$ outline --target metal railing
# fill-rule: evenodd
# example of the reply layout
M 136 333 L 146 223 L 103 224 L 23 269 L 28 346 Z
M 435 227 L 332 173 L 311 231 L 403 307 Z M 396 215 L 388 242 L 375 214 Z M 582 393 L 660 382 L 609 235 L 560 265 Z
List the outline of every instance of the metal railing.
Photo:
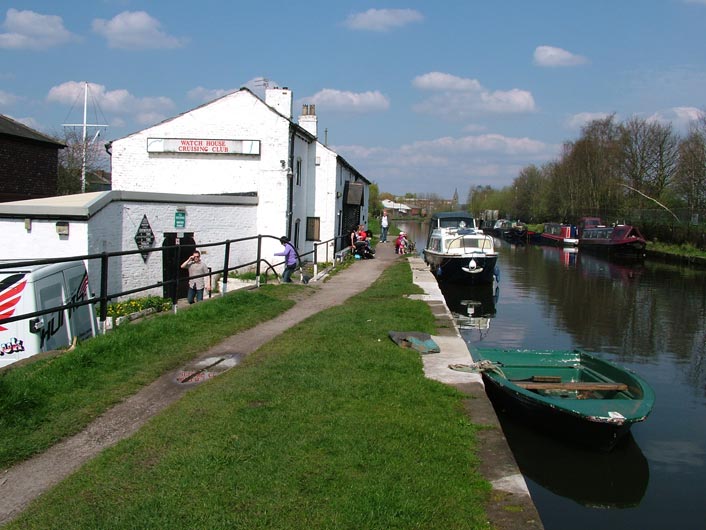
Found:
M 211 243 L 198 244 L 198 249 L 223 246 L 223 266 L 219 268 L 210 268 L 209 273 L 191 276 L 186 279 L 180 277 L 181 264 L 179 258 L 179 250 L 185 246 L 177 245 L 146 248 L 136 250 L 108 252 L 75 256 L 6 262 L 0 262 L 0 272 L 9 269 L 22 269 L 32 266 L 83 261 L 85 263 L 97 259 L 100 263 L 99 288 L 98 296 L 87 291 L 87 299 L 68 303 L 29 313 L 4 317 L 0 317 L 0 323 L 7 323 L 41 316 L 92 304 L 99 304 L 99 319 L 101 323 L 101 329 L 105 331 L 105 322 L 107 318 L 108 303 L 112 300 L 143 292 L 166 287 L 170 288 L 173 308 L 176 313 L 180 283 L 195 278 L 210 276 L 215 273 L 222 275 L 222 292 L 224 296 L 227 292 L 228 274 L 232 271 L 255 266 L 256 271 L 257 285 L 259 287 L 263 263 L 267 266 L 264 273 L 266 282 L 270 270 L 277 277 L 276 268 L 284 264 L 284 261 L 271 263 L 262 256 L 262 239 L 273 239 L 279 242 L 280 237 L 267 235 L 259 235 L 234 239 Z M 142 255 L 162 252 L 163 264 L 165 253 L 172 253 L 178 258 L 174 260 L 173 279 L 152 281 L 132 289 L 109 292 L 108 281 L 110 270 L 109 262 L 110 258 L 129 256 L 138 254 Z M 324 262 L 333 262 L 336 258 L 335 246 L 337 241 L 346 237 L 338 236 L 325 241 L 314 243 L 313 250 L 299 255 L 300 261 L 309 256 L 313 256 L 314 278 L 318 273 L 318 265 L 322 256 Z M 233 244 L 257 240 L 257 248 L 255 260 L 229 265 Z M 197 245 L 187 245 L 195 248 Z

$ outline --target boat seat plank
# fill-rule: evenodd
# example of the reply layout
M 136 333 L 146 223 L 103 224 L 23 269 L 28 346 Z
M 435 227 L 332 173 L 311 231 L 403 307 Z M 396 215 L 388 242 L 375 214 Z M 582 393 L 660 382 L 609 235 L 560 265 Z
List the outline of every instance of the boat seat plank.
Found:
M 526 381 L 514 381 L 513 383 L 520 387 L 530 390 L 570 390 L 593 391 L 626 391 L 629 387 L 623 383 L 580 382 L 548 382 Z

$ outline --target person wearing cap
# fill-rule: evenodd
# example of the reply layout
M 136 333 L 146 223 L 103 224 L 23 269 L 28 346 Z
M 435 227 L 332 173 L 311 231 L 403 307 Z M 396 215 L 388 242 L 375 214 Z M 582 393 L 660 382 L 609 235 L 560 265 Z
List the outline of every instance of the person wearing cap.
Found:
M 284 247 L 283 251 L 273 254 L 276 256 L 285 256 L 285 268 L 282 274 L 282 283 L 291 283 L 291 279 L 292 273 L 296 270 L 298 261 L 298 255 L 295 249 L 286 236 L 280 237 L 280 242 Z
M 395 242 L 395 252 L 398 254 L 405 254 L 407 245 L 406 234 L 403 230 L 399 234 Z

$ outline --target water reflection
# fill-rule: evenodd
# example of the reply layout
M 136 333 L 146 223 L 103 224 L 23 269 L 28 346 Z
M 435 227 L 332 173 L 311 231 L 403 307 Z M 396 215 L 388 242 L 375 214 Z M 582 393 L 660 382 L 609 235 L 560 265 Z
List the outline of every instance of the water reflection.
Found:
M 582 252 L 577 254 L 576 266 L 584 278 L 591 277 L 600 277 L 605 279 L 618 280 L 624 282 L 630 282 L 639 278 L 644 268 L 644 262 L 636 260 L 628 261 L 621 261 L 611 260 L 587 253 Z
M 461 330 L 479 330 L 480 338 L 490 329 L 490 320 L 496 315 L 496 306 L 499 296 L 499 287 L 496 281 L 491 284 L 482 284 L 470 286 L 455 284 L 439 284 L 448 308 L 453 314 L 457 324 Z
M 704 528 L 706 509 L 702 494 L 706 485 L 706 296 L 706 271 L 648 260 L 635 263 L 618 263 L 593 255 L 537 245 L 518 246 L 498 241 L 501 297 L 497 298 L 484 330 L 462 328 L 461 333 L 471 349 L 482 340 L 485 347 L 583 349 L 595 352 L 636 372 L 649 382 L 656 392 L 655 408 L 647 421 L 634 427 L 631 437 L 608 454 L 594 453 L 570 446 L 501 417 L 502 424 L 547 530 L 581 529 L 621 530 L 628 527 L 655 530 L 677 526 L 682 530 Z M 471 317 L 457 300 L 481 301 L 481 306 L 469 305 L 487 314 L 483 293 L 444 293 L 454 313 Z M 408 223 L 403 230 L 419 235 L 423 242 L 426 232 L 419 224 Z
M 564 248 L 555 246 L 543 245 L 539 247 L 541 250 L 545 260 L 561 264 L 564 268 L 572 268 L 576 267 L 577 259 L 579 255 L 577 248 L 573 247 Z
M 518 420 L 498 411 L 498 417 L 521 472 L 524 476 L 557 495 L 570 499 L 584 506 L 595 508 L 627 508 L 639 505 L 646 491 L 649 481 L 649 468 L 647 460 L 630 433 L 609 453 L 586 450 L 567 444 L 522 425 Z

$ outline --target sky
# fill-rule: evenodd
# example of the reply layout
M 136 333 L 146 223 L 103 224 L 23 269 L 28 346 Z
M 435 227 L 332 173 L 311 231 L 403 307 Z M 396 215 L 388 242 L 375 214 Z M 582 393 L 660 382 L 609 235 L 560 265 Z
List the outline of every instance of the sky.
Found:
M 83 85 L 89 83 L 88 123 L 105 125 L 96 141 L 116 140 L 246 86 L 264 98 L 264 86 L 287 87 L 293 91 L 295 120 L 303 104 L 316 104 L 320 140 L 337 152 L 383 192 L 431 194 L 450 199 L 456 191 L 463 202 L 472 186 L 507 187 L 530 163 L 539 166 L 559 158 L 563 144 L 577 139 L 586 122 L 614 114 L 619 122 L 635 116 L 671 124 L 678 134 L 686 134 L 690 122 L 706 109 L 706 0 L 459 0 L 364 2 L 347 0 L 242 2 L 234 0 L 167 1 L 125 0 L 1 0 L 0 5 L 0 113 L 47 134 L 62 134 L 63 124 L 83 122 Z

